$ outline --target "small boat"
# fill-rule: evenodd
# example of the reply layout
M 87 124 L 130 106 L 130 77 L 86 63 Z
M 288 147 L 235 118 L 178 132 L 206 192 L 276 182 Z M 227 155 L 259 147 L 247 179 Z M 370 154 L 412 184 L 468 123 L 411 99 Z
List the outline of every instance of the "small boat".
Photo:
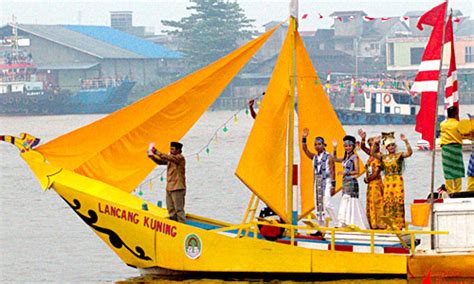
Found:
M 298 138 L 302 135 L 303 129 L 307 127 L 322 136 L 340 139 L 345 136 L 345 132 L 321 85 L 313 83 L 319 79 L 297 29 L 295 6 L 292 6 L 290 25 L 265 95 L 235 173 L 245 186 L 253 193 L 241 223 L 231 224 L 206 216 L 186 214 L 186 224 L 169 220 L 167 210 L 131 194 L 156 166 L 146 155 L 149 143 L 153 141 L 161 152 L 167 151 L 170 141 L 180 140 L 237 74 L 280 25 L 242 46 L 215 62 L 176 82 L 157 91 L 142 99 L 99 120 L 40 145 L 38 139 L 28 134 L 17 136 L 0 136 L 0 140 L 14 144 L 37 178 L 43 190 L 53 189 L 89 227 L 129 266 L 137 268 L 142 274 L 198 274 L 208 277 L 225 274 L 241 277 L 252 275 L 259 277 L 309 277 L 315 279 L 328 276 L 334 278 L 363 278 L 424 277 L 430 272 L 432 276 L 453 276 L 474 277 L 474 254 L 470 247 L 472 238 L 466 240 L 463 234 L 473 231 L 474 198 L 462 199 L 464 213 L 446 208 L 435 217 L 437 231 L 421 230 L 366 230 L 353 226 L 338 228 L 317 226 L 309 217 L 315 206 L 311 160 L 303 158 L 297 167 L 293 166 L 294 139 L 295 93 L 298 92 Z M 456 228 L 449 228 L 449 239 L 462 248 L 449 251 L 438 251 L 437 242 L 432 249 L 417 250 L 419 235 L 433 235 L 441 242 L 441 237 L 448 233 L 444 224 L 465 224 Z M 256 211 L 261 201 L 277 215 L 277 219 L 257 216 Z M 261 228 L 278 228 L 282 234 L 270 239 Z M 293 202 L 297 188 L 299 193 L 300 205 Z M 311 236 L 314 231 L 324 232 L 324 236 Z M 343 150 L 343 145 L 338 145 L 339 152 Z M 302 153 L 302 144 L 296 147 Z M 342 167 L 338 163 L 336 172 Z

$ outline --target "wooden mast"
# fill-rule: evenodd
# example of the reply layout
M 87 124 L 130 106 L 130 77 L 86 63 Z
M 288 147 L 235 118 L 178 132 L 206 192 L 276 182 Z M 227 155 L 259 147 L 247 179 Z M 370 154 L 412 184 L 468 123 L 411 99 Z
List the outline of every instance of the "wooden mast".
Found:
M 293 213 L 293 178 L 294 144 L 294 114 L 296 78 L 296 51 L 295 53 L 296 43 L 297 20 L 298 16 L 298 0 L 292 0 L 290 4 L 290 22 L 291 48 L 290 71 L 290 85 L 288 109 L 289 109 L 288 132 L 288 155 L 287 164 L 288 168 L 287 179 L 287 204 L 288 224 L 296 224 L 297 220 Z
M 446 26 L 446 20 L 448 13 L 448 0 L 446 0 L 446 7 L 445 12 L 443 16 L 443 26 L 441 44 L 441 50 L 440 52 L 441 56 L 439 66 L 438 82 L 438 86 L 436 96 L 434 124 L 434 132 L 432 144 L 432 153 L 431 176 L 431 192 L 430 196 L 431 210 L 431 228 L 430 226 L 431 231 L 435 231 L 434 218 L 434 175 L 436 151 L 436 132 L 438 120 L 438 105 L 439 95 L 441 92 L 441 83 L 440 85 L 442 75 L 443 57 L 445 40 Z M 435 235 L 431 235 L 431 249 L 435 249 L 434 248 Z

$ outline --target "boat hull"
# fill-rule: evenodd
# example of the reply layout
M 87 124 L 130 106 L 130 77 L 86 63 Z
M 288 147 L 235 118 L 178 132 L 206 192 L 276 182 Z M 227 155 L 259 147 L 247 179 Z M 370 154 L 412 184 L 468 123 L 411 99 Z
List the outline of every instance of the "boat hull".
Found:
M 123 81 L 120 85 L 106 88 L 90 89 L 84 89 L 74 93 L 66 91 L 52 92 L 54 91 L 21 92 L 1 94 L 0 103 L 0 114 L 11 115 L 38 115 L 61 114 L 78 114 L 101 113 L 109 113 L 117 110 L 127 105 L 128 95 L 136 82 L 128 81 Z
M 451 265 L 444 265 L 444 263 L 456 263 L 456 272 L 463 276 L 473 275 L 474 258 L 471 252 L 461 256 L 447 253 L 427 257 L 423 255 L 411 256 L 407 254 L 361 252 L 355 249 L 346 250 L 347 246 L 335 246 L 335 250 L 331 250 L 326 243 L 324 250 L 301 239 L 293 245 L 288 242 L 271 241 L 252 237 L 237 238 L 234 230 L 220 232 L 213 229 L 230 226 L 230 224 L 190 215 L 186 224 L 176 222 L 169 219 L 166 210 L 110 185 L 44 162 L 44 158 L 36 151 L 30 150 L 21 154 L 35 174 L 43 188 L 53 188 L 83 221 L 128 265 L 149 273 L 156 270 L 177 273 L 218 273 L 268 275 L 292 275 L 297 278 L 312 275 L 316 277 L 323 275 L 342 278 L 353 277 L 367 278 L 368 275 L 375 277 L 418 277 L 428 273 L 428 267 L 436 267 L 438 275 L 449 275 L 454 271 Z

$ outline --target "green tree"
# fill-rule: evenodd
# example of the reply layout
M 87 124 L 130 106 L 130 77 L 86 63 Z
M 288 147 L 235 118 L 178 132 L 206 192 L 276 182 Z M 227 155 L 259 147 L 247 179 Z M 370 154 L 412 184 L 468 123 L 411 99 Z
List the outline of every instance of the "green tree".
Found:
M 185 66 L 186 70 L 182 70 L 186 73 L 190 72 L 207 65 L 212 62 L 220 58 L 236 48 L 244 41 L 248 39 L 256 32 L 252 29 L 254 20 L 248 19 L 236 1 L 212 0 L 190 0 L 192 6 L 186 8 L 192 11 L 191 15 L 178 21 L 174 21 L 162 20 L 163 25 L 174 28 L 175 29 L 164 31 L 176 38 L 178 45 L 178 49 L 183 53 Z

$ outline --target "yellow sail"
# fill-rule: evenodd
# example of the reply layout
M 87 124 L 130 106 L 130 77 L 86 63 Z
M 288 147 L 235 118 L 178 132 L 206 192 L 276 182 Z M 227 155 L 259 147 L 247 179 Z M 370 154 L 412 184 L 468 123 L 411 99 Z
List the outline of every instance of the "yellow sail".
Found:
M 344 149 L 342 139 L 346 134 L 323 88 L 323 86 L 317 75 L 316 71 L 305 48 L 299 33 L 296 34 L 296 54 L 297 76 L 298 108 L 298 126 L 300 153 L 301 160 L 300 165 L 301 212 L 300 217 L 310 213 L 314 208 L 313 170 L 312 166 L 312 162 L 305 154 L 302 148 L 301 139 L 304 128 L 308 128 L 310 132 L 307 139 L 310 150 L 314 153 L 313 143 L 315 136 L 322 136 L 326 141 L 328 152 L 332 153 L 332 139 L 338 140 L 338 150 L 339 155 L 344 154 Z M 342 176 L 336 176 L 336 184 L 342 185 Z M 336 164 L 336 173 L 343 169 L 341 164 Z M 359 169 L 363 170 L 363 165 L 361 161 Z
M 290 61 L 291 57 L 290 38 L 290 29 L 286 37 L 260 108 L 252 129 L 247 141 L 237 168 L 235 173 L 240 180 L 266 204 L 286 222 L 288 221 L 286 209 L 286 149 L 288 121 L 288 108 L 290 84 Z
M 232 52 L 223 58 L 168 86 L 127 107 L 91 124 L 64 135 L 37 148 L 50 163 L 76 172 L 80 174 L 115 186 L 130 193 L 145 178 L 156 165 L 147 158 L 147 148 L 150 142 L 155 142 L 157 147 L 160 151 L 167 152 L 169 148 L 169 141 L 180 140 L 184 135 L 215 100 L 230 81 L 279 26 L 278 26 Z

